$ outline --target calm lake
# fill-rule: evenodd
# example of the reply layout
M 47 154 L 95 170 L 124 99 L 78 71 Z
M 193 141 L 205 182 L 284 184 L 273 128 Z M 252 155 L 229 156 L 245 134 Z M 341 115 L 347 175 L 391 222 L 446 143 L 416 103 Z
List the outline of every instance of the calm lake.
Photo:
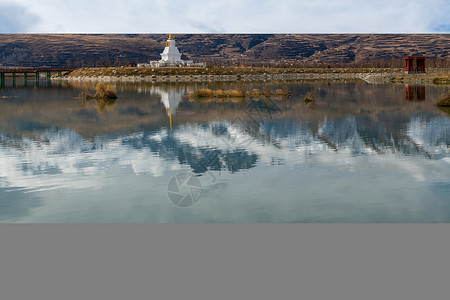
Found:
M 409 86 L 394 84 L 373 85 L 360 81 L 292 81 L 283 82 L 162 84 L 142 83 L 116 84 L 119 98 L 115 101 L 83 101 L 77 98 L 84 88 L 93 88 L 93 84 L 67 82 L 13 87 L 9 81 L 0 92 L 0 222 L 49 223 L 184 223 L 239 222 L 251 223 L 274 222 L 450 222 L 450 114 L 432 105 L 449 92 L 448 86 Z M 292 92 L 292 97 L 278 96 L 216 101 L 209 99 L 192 99 L 182 96 L 198 88 L 223 89 L 241 87 L 248 90 L 261 89 L 266 86 L 274 90 L 287 86 Z M 315 101 L 307 104 L 302 100 L 307 92 L 315 92 Z

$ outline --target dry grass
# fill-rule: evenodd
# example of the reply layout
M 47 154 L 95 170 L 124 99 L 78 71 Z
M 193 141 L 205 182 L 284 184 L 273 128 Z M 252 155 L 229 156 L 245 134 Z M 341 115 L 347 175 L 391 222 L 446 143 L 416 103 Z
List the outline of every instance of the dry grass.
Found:
M 93 95 L 86 91 L 83 92 L 81 97 L 87 99 L 116 99 L 117 97 L 116 90 L 114 86 L 110 84 L 105 84 L 101 82 L 98 82 L 95 88 L 95 94 Z
M 242 90 L 238 89 L 228 90 L 224 90 L 220 89 L 218 90 L 204 89 L 200 89 L 196 91 L 192 91 L 189 93 L 189 97 L 193 98 L 200 97 L 207 97 L 211 98 L 215 97 L 219 98 L 226 97 L 245 97 L 245 92 Z
M 196 91 L 191 91 L 189 94 L 189 98 L 224 98 L 228 97 L 239 98 L 252 97 L 267 96 L 265 97 L 274 96 L 291 96 L 292 93 L 286 85 L 282 89 L 272 90 L 268 86 L 264 86 L 262 90 L 258 89 L 253 89 L 249 91 L 246 91 L 242 88 L 227 90 L 220 89 L 216 90 L 208 89 L 200 89 Z
M 447 96 L 439 100 L 436 104 L 436 106 L 443 107 L 450 107 L 450 92 Z
M 241 89 L 237 89 L 233 90 L 230 90 L 229 93 L 231 97 L 244 97 L 245 95 L 245 91 Z
M 246 96 L 247 96 L 253 97 L 260 96 L 264 95 L 263 91 L 256 89 L 251 90 L 253 91 L 248 91 L 246 92 Z
M 115 87 L 110 84 L 105 84 L 99 81 L 95 88 L 95 94 L 93 95 L 86 91 L 82 92 L 80 97 L 79 97 L 82 102 L 82 105 L 85 106 L 90 100 L 95 100 L 95 104 L 98 112 L 102 113 L 105 108 L 111 110 L 114 106 L 117 98 L 116 91 Z
M 101 82 L 98 82 L 95 88 L 96 94 L 95 92 L 94 98 L 105 99 L 113 99 L 117 98 L 116 91 L 115 87 L 113 85 L 109 84 L 105 84 Z
M 86 95 L 86 92 L 82 97 L 78 98 L 81 102 L 82 107 L 86 108 L 87 104 L 90 103 L 94 103 L 95 106 L 98 112 L 102 113 L 106 107 L 107 110 L 113 110 L 114 107 L 116 103 L 116 98 L 94 98 L 96 97 L 90 95 Z

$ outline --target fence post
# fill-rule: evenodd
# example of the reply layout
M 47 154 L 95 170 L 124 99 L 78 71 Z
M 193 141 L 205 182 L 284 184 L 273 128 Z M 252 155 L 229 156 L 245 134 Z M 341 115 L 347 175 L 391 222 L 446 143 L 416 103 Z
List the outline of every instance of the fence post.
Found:
M 40 79 L 39 73 L 40 72 L 36 71 L 35 76 L 35 83 L 36 87 L 39 87 L 39 83 Z
M 6 73 L 2 72 L 0 74 L 0 87 L 3 88 L 5 87 L 5 74 Z
M 6 73 L 2 72 L 0 74 L 0 79 L 2 87 L 4 87 L 5 83 L 5 74 Z

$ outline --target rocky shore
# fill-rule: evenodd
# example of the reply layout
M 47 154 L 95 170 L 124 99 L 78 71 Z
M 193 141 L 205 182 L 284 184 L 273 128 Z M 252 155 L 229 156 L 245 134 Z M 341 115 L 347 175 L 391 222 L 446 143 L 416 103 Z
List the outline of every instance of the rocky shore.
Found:
M 293 80 L 349 80 L 353 79 L 362 80 L 372 84 L 395 83 L 428 84 L 450 84 L 450 70 L 446 69 L 442 69 L 432 70 L 424 74 L 405 74 L 401 69 L 385 69 L 365 70 L 358 72 L 354 70 L 342 69 L 337 69 L 333 70 L 325 69 L 321 72 L 320 69 L 311 71 L 305 70 L 298 71 L 288 70 L 285 72 L 257 72 L 251 73 L 247 72 L 228 74 L 230 72 L 224 72 L 221 74 L 200 74 L 196 73 L 188 74 L 165 74 L 160 72 L 154 75 L 143 74 L 139 75 L 130 75 L 112 71 L 114 75 L 104 75 L 94 71 L 79 72 L 62 77 L 58 77 L 59 80 L 78 81 L 125 82 L 190 82 L 243 81 L 252 81 Z

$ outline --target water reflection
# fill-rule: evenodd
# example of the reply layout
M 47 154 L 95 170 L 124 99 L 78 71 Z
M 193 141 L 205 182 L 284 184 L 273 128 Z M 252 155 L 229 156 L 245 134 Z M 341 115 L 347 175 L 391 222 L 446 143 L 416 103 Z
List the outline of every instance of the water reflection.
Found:
M 410 101 L 416 101 L 414 100 L 422 101 L 426 99 L 425 86 L 416 85 L 410 86 L 412 85 L 405 85 L 405 100 Z
M 86 108 L 86 105 L 90 103 L 94 103 L 98 113 L 102 113 L 106 107 L 107 110 L 113 110 L 116 103 L 116 99 L 114 97 L 113 99 L 109 98 L 106 99 L 102 98 L 98 99 L 92 98 L 81 98 L 80 101 L 83 108 Z
M 373 169 L 373 176 L 407 176 L 415 182 L 429 182 L 428 188 L 442 196 L 448 186 L 448 165 L 450 161 L 450 118 L 425 101 L 423 106 L 405 102 L 403 96 L 403 87 L 387 86 L 383 88 L 352 83 L 331 85 L 309 84 L 291 86 L 294 98 L 288 101 L 282 98 L 255 98 L 244 103 L 191 101 L 183 97 L 192 87 L 185 85 L 139 87 L 141 91 L 122 89 L 120 97 L 115 103 L 80 106 L 76 99 L 80 89 L 42 90 L 32 92 L 25 90 L 4 95 L 0 103 L 0 221 L 7 220 L 12 215 L 16 218 L 27 214 L 27 210 L 23 201 L 10 199 L 30 199 L 38 194 L 62 191 L 101 191 L 112 182 L 128 182 L 127 190 L 133 190 L 136 195 L 146 186 L 134 186 L 130 176 L 151 176 L 163 188 L 153 190 L 159 198 L 164 197 L 164 188 L 169 176 L 181 171 L 191 171 L 199 176 L 209 172 L 221 172 L 225 174 L 245 176 L 240 180 L 250 183 L 271 173 L 280 193 L 295 189 L 292 179 L 297 177 L 305 179 L 318 172 L 325 178 L 331 169 L 343 168 L 342 172 L 362 172 L 369 163 Z M 318 97 L 313 110 L 300 99 L 311 89 L 317 90 Z M 224 185 L 224 194 L 232 193 L 238 188 Z M 30 203 L 30 210 L 45 204 L 40 200 Z M 427 96 L 439 95 L 440 90 L 428 89 Z M 308 165 L 312 174 L 298 174 Z M 285 168 L 283 174 L 276 176 L 278 168 Z M 270 201 L 274 195 L 268 195 L 264 202 Z M 294 193 L 287 198 L 294 199 L 298 193 Z M 317 195 L 324 191 L 317 189 Z M 118 193 L 117 197 L 126 195 Z
M 176 110 L 182 99 L 182 95 L 186 93 L 186 89 L 181 89 L 176 87 L 168 88 L 155 87 L 151 91 L 154 93 L 159 94 L 161 98 L 161 102 L 165 105 L 167 116 L 169 117 L 170 123 L 170 129 L 173 130 L 173 119 L 176 114 Z
M 350 151 L 351 155 L 359 155 L 371 153 L 385 154 L 392 153 L 413 156 L 419 155 L 432 159 L 439 159 L 448 156 L 450 140 L 450 130 L 448 117 L 431 114 L 411 114 L 408 120 L 396 120 L 396 115 L 384 116 L 375 120 L 366 114 L 350 115 L 339 117 L 327 117 L 311 120 L 294 118 L 288 113 L 304 110 L 303 104 L 288 106 L 279 101 L 263 99 L 251 100 L 248 105 L 241 107 L 242 114 L 232 120 L 209 120 L 207 116 L 205 121 L 198 123 L 183 123 L 173 129 L 173 119 L 187 91 L 185 87 L 166 87 L 156 86 L 149 91 L 154 95 L 158 95 L 169 120 L 169 128 L 165 126 L 154 129 L 140 129 L 131 134 L 95 135 L 94 141 L 84 138 L 74 130 L 45 123 L 44 120 L 36 121 L 9 116 L 17 134 L 10 135 L 3 131 L 0 136 L 3 151 L 14 149 L 19 151 L 17 164 L 23 165 L 23 155 L 43 159 L 26 163 L 27 167 L 19 169 L 27 175 L 31 169 L 42 174 L 49 172 L 53 174 L 62 172 L 63 167 L 54 164 L 54 155 L 58 156 L 105 152 L 104 150 L 118 147 L 127 152 L 131 151 L 138 152 L 147 149 L 160 160 L 171 160 L 183 165 L 187 165 L 197 174 L 209 169 L 216 170 L 226 170 L 234 172 L 255 166 L 259 158 L 271 160 L 290 151 L 301 149 L 310 152 L 313 145 L 317 151 Z M 93 168 L 93 162 L 80 162 L 70 167 L 79 171 Z M 121 107 L 119 112 L 134 115 L 149 116 L 140 110 L 125 110 Z M 91 119 L 92 115 L 75 113 L 83 122 L 92 123 Z M 106 106 L 113 110 L 115 102 L 103 105 L 95 104 L 100 114 Z M 101 159 L 94 162 L 99 167 L 104 163 Z M 118 154 L 113 160 L 117 162 L 121 160 Z M 198 107 L 188 107 L 195 113 Z M 11 161 L 11 153 L 5 156 Z M 227 110 L 227 106 L 222 106 L 221 110 Z M 296 163 L 294 158 L 290 163 Z

